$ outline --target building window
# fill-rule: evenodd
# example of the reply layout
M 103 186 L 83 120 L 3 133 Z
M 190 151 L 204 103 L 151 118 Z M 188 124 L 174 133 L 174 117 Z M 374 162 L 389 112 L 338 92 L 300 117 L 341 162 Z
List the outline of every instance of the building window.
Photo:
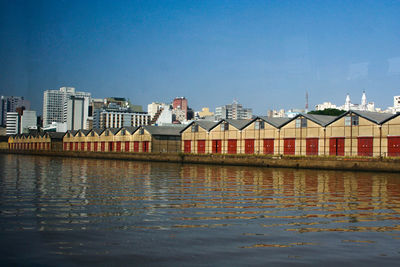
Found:
M 359 124 L 359 116 L 348 116 L 346 117 L 345 118 L 345 126 L 349 126 L 353 125 L 354 126 L 358 126 Z
M 91 135 L 93 138 L 94 136 L 94 132 L 92 130 Z
M 70 133 L 68 133 L 67 135 L 68 139 L 70 137 Z
M 80 138 L 82 136 L 81 132 L 79 132 L 78 135 Z
M 221 131 L 225 131 L 229 130 L 229 124 L 226 122 L 225 122 L 221 124 Z
M 126 135 L 126 130 L 124 129 L 121 130 L 121 135 L 124 136 Z
M 141 135 L 145 134 L 144 133 L 144 129 L 142 128 L 140 128 L 139 133 Z
M 358 126 L 359 124 L 359 117 L 357 116 L 353 116 L 352 119 L 352 125 L 354 126 Z
M 255 128 L 256 130 L 260 129 L 264 129 L 264 121 L 256 121 L 255 124 Z
M 109 136 L 109 130 L 106 130 L 105 132 L 105 136 Z
M 345 119 L 345 126 L 350 126 L 351 124 L 351 117 L 350 116 L 346 116 Z
M 296 126 L 294 127 L 299 128 L 303 128 L 307 127 L 307 119 L 305 118 L 298 118 L 300 119 L 296 119 Z
M 192 129 L 191 127 L 192 132 L 198 132 L 198 126 L 199 125 L 196 124 L 192 125 Z

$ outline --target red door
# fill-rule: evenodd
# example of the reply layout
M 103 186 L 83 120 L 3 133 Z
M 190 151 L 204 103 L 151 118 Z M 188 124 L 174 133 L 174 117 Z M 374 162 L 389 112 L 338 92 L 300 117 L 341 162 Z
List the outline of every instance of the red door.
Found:
M 330 155 L 339 156 L 344 156 L 344 138 L 330 138 L 330 144 L 329 153 Z
M 191 151 L 191 141 L 189 140 L 184 140 L 184 153 L 190 153 Z
M 295 138 L 285 138 L 284 141 L 284 154 L 287 155 L 294 155 L 295 153 Z
M 69 145 L 69 150 L 72 151 L 73 149 L 73 142 L 70 142 Z
M 134 141 L 134 152 L 139 152 L 139 141 Z
M 67 142 L 65 142 L 63 143 L 64 147 L 64 151 L 68 150 L 67 149 Z
M 245 139 L 245 154 L 254 154 L 254 139 Z
M 94 151 L 97 152 L 98 150 L 98 142 L 96 142 L 98 141 L 94 142 Z
M 84 151 L 84 144 L 86 143 L 82 142 L 81 143 L 81 149 L 79 150 Z
M 143 141 L 142 144 L 142 151 L 145 152 L 149 152 L 149 141 Z
M 125 141 L 125 150 L 124 148 L 125 152 L 129 152 L 130 150 L 130 148 L 129 143 L 130 145 L 129 141 Z
M 111 152 L 113 151 L 113 142 L 108 142 L 108 151 Z
M 37 145 L 38 145 L 35 141 L 34 146 L 34 150 L 37 150 Z
M 198 143 L 197 151 L 198 153 L 203 154 L 205 153 L 205 140 L 198 140 L 197 143 L 198 141 L 197 145 Z
M 212 140 L 212 153 L 221 153 L 221 140 Z
M 236 154 L 237 152 L 237 140 L 235 139 L 229 139 L 228 142 L 228 154 Z
M 103 140 L 101 143 L 101 152 L 104 152 L 105 150 L 105 143 Z
M 87 151 L 91 151 L 91 142 L 87 142 Z
M 119 152 L 121 151 L 121 141 L 117 141 L 116 144 L 116 151 Z
M 388 156 L 392 157 L 396 157 L 400 156 L 400 137 L 398 136 L 394 137 L 387 137 L 388 139 Z
M 373 137 L 358 137 L 358 155 L 361 156 L 373 156 Z
M 263 143 L 264 149 L 264 154 L 274 154 L 274 139 L 264 139 L 264 145 Z
M 78 147 L 79 143 L 77 142 L 75 142 L 75 146 L 74 150 L 77 151 L 78 151 Z
M 318 138 L 307 138 L 306 141 L 306 155 L 318 155 Z
M 47 150 L 50 150 L 50 143 L 47 143 Z

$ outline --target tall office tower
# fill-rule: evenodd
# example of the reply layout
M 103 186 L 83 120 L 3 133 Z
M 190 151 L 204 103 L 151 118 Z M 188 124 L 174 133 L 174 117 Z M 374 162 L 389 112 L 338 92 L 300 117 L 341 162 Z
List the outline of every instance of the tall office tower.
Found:
M 36 111 L 28 110 L 23 110 L 23 113 L 21 117 L 21 122 L 20 129 L 19 133 L 29 133 L 29 129 L 37 128 L 37 120 Z
M 58 90 L 47 90 L 44 92 L 43 111 L 43 126 L 49 125 L 53 122 L 66 123 L 68 124 L 68 130 L 72 130 L 72 127 L 76 128 L 81 126 L 83 127 L 79 129 L 86 129 L 87 124 L 86 121 L 88 117 L 89 104 L 91 96 L 91 94 L 87 92 L 78 92 L 72 87 L 62 87 Z M 78 120 L 75 124 L 75 119 Z M 76 127 L 75 125 L 81 125 Z
M 6 125 L 7 117 L 7 112 L 16 112 L 16 108 L 21 108 L 29 110 L 30 108 L 30 101 L 24 99 L 24 97 L 12 96 L 1 96 L 0 101 L 0 125 L 4 126 Z
M 87 129 L 87 123 L 89 108 L 89 97 L 70 96 L 70 97 L 67 101 L 67 107 L 66 111 L 67 115 L 67 127 L 70 131 L 71 130 Z

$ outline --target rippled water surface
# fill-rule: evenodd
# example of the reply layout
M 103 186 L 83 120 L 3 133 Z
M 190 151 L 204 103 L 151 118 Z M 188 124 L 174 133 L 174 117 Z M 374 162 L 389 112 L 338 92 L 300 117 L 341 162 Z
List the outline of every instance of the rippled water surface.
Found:
M 220 266 L 231 265 L 282 265 L 291 264 L 366 265 L 397 264 L 400 259 L 400 174 L 322 171 L 170 164 L 105 160 L 95 160 L 13 155 L 0 155 L 0 262 L 9 265 L 147 265 L 177 266 L 198 265 Z

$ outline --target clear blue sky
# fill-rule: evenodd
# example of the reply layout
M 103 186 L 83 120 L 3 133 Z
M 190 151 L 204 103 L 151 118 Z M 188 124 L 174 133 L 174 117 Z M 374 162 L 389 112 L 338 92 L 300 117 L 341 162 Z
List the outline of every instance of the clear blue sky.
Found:
M 120 96 L 130 98 L 133 103 L 145 106 L 153 101 L 170 102 L 175 96 L 186 96 L 191 107 L 198 111 L 203 105 L 212 108 L 229 103 L 235 98 L 248 107 L 252 107 L 256 115 L 265 115 L 268 108 L 303 108 L 305 104 L 305 91 L 309 92 L 310 107 L 327 100 L 343 105 L 346 93 L 350 93 L 353 102 L 360 103 L 362 91 L 366 89 L 368 101 L 375 101 L 377 106 L 384 107 L 392 105 L 394 95 L 400 95 L 400 1 L 392 1 L 199 1 L 39 1 L 0 0 L 0 95 L 21 95 L 32 101 L 32 107 L 41 113 L 43 90 L 56 89 L 62 86 L 74 86 L 78 90 L 91 92 L 94 97 Z

